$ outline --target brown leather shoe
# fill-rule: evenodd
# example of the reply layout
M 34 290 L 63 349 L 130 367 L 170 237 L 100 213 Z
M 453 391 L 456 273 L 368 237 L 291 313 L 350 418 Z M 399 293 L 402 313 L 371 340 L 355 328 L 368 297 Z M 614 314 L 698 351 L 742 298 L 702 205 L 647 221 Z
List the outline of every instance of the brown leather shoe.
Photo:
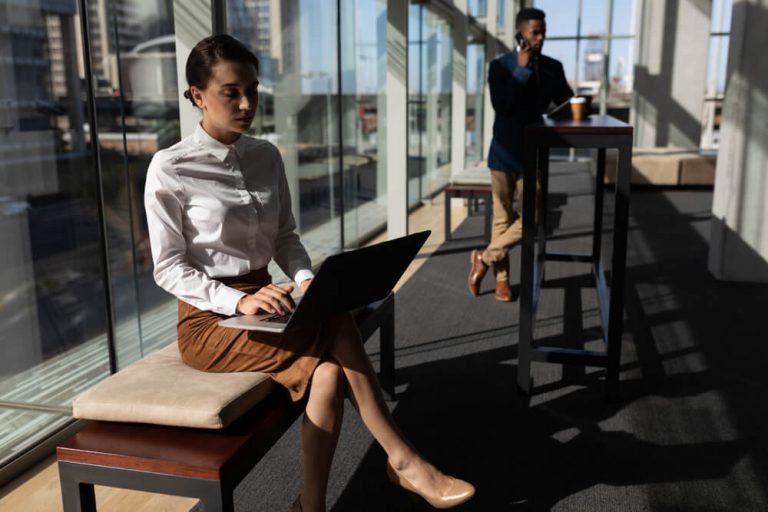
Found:
M 468 284 L 470 292 L 476 297 L 479 293 L 479 288 L 482 280 L 487 272 L 489 267 L 482 261 L 482 251 L 478 250 L 473 250 L 470 255 L 471 267 L 468 279 Z
M 509 302 L 513 299 L 512 291 L 508 282 L 506 281 L 497 281 L 496 284 L 495 298 L 500 301 Z

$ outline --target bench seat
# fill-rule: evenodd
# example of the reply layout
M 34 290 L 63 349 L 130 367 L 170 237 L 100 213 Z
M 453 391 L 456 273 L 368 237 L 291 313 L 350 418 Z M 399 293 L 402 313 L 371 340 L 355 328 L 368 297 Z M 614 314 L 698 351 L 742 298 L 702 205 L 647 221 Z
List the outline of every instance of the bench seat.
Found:
M 714 185 L 716 162 L 717 157 L 713 154 L 703 153 L 698 150 L 672 147 L 650 148 L 638 148 L 633 148 L 631 183 L 635 185 L 662 186 L 710 186 Z M 614 152 L 607 152 L 606 159 L 605 184 L 615 183 L 616 171 L 616 161 Z M 596 159 L 592 161 L 592 173 L 596 173 Z
M 86 423 L 82 429 L 56 448 L 64 512 L 96 511 L 94 484 L 199 498 L 206 512 L 233 510 L 232 490 L 303 412 L 304 402 L 292 403 L 286 391 L 260 372 L 220 373 L 201 372 L 188 367 L 182 362 L 176 342 L 129 366 L 98 384 L 73 402 L 73 413 L 78 418 L 94 420 Z M 380 330 L 380 381 L 386 398 L 392 399 L 394 392 L 394 294 L 384 299 L 352 312 L 364 341 L 376 331 Z
M 451 177 L 451 181 L 445 189 L 445 211 L 444 215 L 445 231 L 445 240 L 452 240 L 451 227 L 451 198 L 466 198 L 468 202 L 468 214 L 472 214 L 472 209 L 477 209 L 478 200 L 483 199 L 485 207 L 484 216 L 484 237 L 486 242 L 490 242 L 492 213 L 491 206 L 492 198 L 491 177 L 490 170 L 486 167 L 470 167 Z
M 173 342 L 166 347 L 132 364 L 104 380 L 75 399 L 73 403 L 73 416 L 79 419 L 156 424 L 196 428 L 219 429 L 227 426 L 267 396 L 273 389 L 273 381 L 268 375 L 258 372 L 214 373 L 200 371 L 186 365 L 182 360 L 177 343 Z

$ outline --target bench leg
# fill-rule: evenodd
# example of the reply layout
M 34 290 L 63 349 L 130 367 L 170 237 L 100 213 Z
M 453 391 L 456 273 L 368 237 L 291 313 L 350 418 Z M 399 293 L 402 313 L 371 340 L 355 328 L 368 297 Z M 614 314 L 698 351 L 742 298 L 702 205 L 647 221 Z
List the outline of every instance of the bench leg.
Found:
M 395 344 L 394 296 L 392 296 L 391 311 L 383 321 L 380 330 L 380 351 L 381 355 L 380 368 L 380 383 L 386 400 L 390 401 L 395 400 L 395 362 L 394 358 Z
M 451 205 L 453 194 L 447 190 L 444 195 L 445 199 L 444 212 L 444 235 L 445 241 L 450 241 L 452 233 L 451 232 Z
M 201 488 L 199 496 L 202 512 L 234 512 L 233 490 L 225 491 L 218 482 L 210 482 L 212 483 Z
M 59 472 L 62 497 L 63 512 L 96 512 L 95 492 L 93 484 L 86 483 L 78 481 L 65 465 L 59 464 Z

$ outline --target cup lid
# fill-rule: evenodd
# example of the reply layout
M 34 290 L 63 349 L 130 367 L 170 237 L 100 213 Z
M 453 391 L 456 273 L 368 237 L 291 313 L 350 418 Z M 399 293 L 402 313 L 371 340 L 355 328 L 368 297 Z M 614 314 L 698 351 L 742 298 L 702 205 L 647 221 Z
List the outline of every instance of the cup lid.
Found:
M 586 98 L 582 97 L 575 96 L 570 99 L 570 103 L 586 103 Z

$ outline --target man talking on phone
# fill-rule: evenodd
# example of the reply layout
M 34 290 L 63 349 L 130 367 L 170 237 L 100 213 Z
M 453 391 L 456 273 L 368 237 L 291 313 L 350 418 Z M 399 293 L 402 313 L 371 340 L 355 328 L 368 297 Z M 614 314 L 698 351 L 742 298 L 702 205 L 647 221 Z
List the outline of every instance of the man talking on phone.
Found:
M 492 266 L 496 279 L 495 298 L 500 301 L 513 301 L 509 280 L 509 264 L 508 251 L 522 239 L 523 145 L 524 128 L 528 124 L 539 120 L 551 103 L 561 104 L 574 94 L 567 82 L 561 62 L 541 54 L 546 33 L 545 12 L 534 8 L 525 8 L 518 13 L 516 19 L 516 49 L 498 57 L 490 63 L 488 79 L 492 104 L 495 114 L 492 140 L 488 157 L 488 166 L 491 170 L 492 186 L 493 218 L 491 242 L 484 250 L 473 250 L 471 254 L 471 267 L 468 280 L 470 292 L 477 297 L 481 282 L 488 269 Z M 517 198 L 517 216 L 513 208 L 513 196 L 516 192 Z

